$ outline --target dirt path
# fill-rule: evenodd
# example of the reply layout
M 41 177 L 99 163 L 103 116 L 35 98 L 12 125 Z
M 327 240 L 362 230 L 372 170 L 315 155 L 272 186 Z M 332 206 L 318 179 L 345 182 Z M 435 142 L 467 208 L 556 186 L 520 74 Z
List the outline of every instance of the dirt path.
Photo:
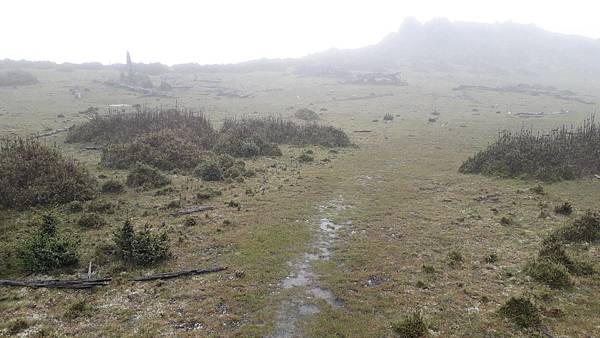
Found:
M 270 336 L 275 338 L 286 337 L 302 337 L 301 322 L 305 320 L 310 316 L 319 313 L 324 302 L 333 309 L 342 306 L 335 298 L 331 291 L 321 286 L 318 275 L 313 269 L 313 264 L 318 261 L 330 260 L 335 242 L 338 238 L 337 231 L 352 222 L 346 222 L 342 224 L 335 224 L 331 220 L 346 208 L 343 199 L 339 197 L 319 207 L 318 220 L 313 221 L 318 235 L 315 240 L 310 246 L 310 250 L 288 263 L 291 268 L 291 274 L 281 282 L 282 298 L 277 316 L 275 335 Z

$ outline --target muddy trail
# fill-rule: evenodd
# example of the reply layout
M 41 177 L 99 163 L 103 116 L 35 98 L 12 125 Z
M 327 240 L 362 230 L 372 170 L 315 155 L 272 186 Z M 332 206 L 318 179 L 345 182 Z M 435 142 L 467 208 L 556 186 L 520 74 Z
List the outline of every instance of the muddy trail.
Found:
M 337 224 L 331 221 L 347 208 L 342 197 L 338 198 L 318 207 L 318 214 L 313 220 L 309 220 L 314 227 L 317 234 L 314 241 L 309 245 L 309 249 L 298 257 L 288 262 L 291 272 L 281 283 L 281 299 L 277 313 L 275 334 L 269 336 L 274 338 L 293 337 L 302 337 L 302 323 L 321 311 L 323 306 L 328 306 L 334 309 L 344 306 L 335 297 L 332 292 L 321 285 L 319 275 L 314 271 L 313 266 L 316 262 L 329 260 L 335 248 L 339 230 L 352 224 L 350 220 Z

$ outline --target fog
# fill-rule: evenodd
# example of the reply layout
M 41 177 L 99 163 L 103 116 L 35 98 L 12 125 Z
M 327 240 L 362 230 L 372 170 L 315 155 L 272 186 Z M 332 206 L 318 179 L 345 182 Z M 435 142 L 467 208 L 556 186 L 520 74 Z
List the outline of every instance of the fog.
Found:
M 104 63 L 123 62 L 124 50 L 130 50 L 136 62 L 159 62 L 170 64 L 193 62 L 204 64 L 229 63 L 265 57 L 270 58 L 298 57 L 332 48 L 355 48 L 376 43 L 389 33 L 396 31 L 405 17 L 414 17 L 422 22 L 443 16 L 453 21 L 531 23 L 550 31 L 587 36 L 596 39 L 600 37 L 600 23 L 596 15 L 599 5 L 594 2 L 582 0 L 549 2 L 545 1 L 438 1 L 428 0 L 416 2 L 375 0 L 371 1 L 278 1 L 270 0 L 248 1 L 115 1 L 74 1 L 10 0 L 0 3 L 1 14 L 0 27 L 2 46 L 0 58 L 39 60 L 62 62 L 85 62 L 98 61 Z

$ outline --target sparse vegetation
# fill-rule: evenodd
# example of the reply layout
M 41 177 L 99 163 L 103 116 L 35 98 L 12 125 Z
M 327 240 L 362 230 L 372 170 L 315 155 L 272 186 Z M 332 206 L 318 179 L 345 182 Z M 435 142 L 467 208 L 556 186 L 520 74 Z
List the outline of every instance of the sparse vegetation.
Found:
M 40 205 L 62 204 L 77 200 L 82 201 L 94 198 L 97 193 L 97 182 L 88 174 L 87 170 L 70 159 L 66 159 L 57 149 L 47 146 L 35 140 L 15 139 L 0 140 L 0 198 L 0 207 L 22 209 Z
M 392 114 L 388 113 L 386 113 L 383 118 L 384 121 L 392 121 L 394 120 L 394 116 Z
M 33 272 L 45 272 L 64 267 L 73 265 L 78 263 L 78 255 L 77 251 L 78 243 L 78 239 L 73 236 L 69 236 L 59 233 L 58 228 L 60 221 L 56 216 L 49 214 L 45 214 L 33 222 L 38 226 L 34 234 L 25 239 L 18 245 L 17 254 L 21 265 L 25 270 Z
M 477 173 L 486 175 L 506 177 L 520 177 L 533 178 L 545 181 L 570 180 L 594 174 L 600 172 L 600 157 L 598 153 L 600 146 L 600 126 L 592 116 L 577 128 L 569 128 L 565 126 L 553 130 L 547 134 L 535 134 L 530 130 L 523 129 L 518 132 L 503 131 L 495 141 L 484 150 L 477 153 L 462 164 L 459 171 L 463 173 Z

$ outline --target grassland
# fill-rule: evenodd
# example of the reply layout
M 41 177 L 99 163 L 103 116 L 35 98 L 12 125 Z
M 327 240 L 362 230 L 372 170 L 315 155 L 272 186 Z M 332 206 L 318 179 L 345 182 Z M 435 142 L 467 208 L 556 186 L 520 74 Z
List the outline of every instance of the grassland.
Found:
M 241 183 L 206 182 L 171 172 L 173 191 L 157 196 L 156 190 L 144 191 L 129 188 L 119 195 L 102 194 L 98 200 L 116 203 L 116 213 L 106 214 L 107 227 L 83 229 L 77 225 L 78 214 L 70 214 L 66 206 L 53 208 L 66 216 L 65 230 L 80 234 L 83 244 L 80 267 L 53 273 L 51 277 L 76 277 L 87 273 L 87 262 L 94 261 L 96 276 L 118 276 L 110 286 L 90 291 L 65 291 L 46 289 L 0 289 L 0 332 L 33 335 L 43 332 L 60 336 L 265 336 L 275 332 L 282 299 L 295 296 L 281 291 L 281 283 L 294 271 L 288 262 L 307 252 L 313 252 L 319 218 L 319 206 L 342 197 L 345 206 L 331 221 L 348 225 L 338 230 L 331 258 L 313 263 L 319 285 L 332 292 L 339 307 L 320 302 L 320 311 L 301 320 L 299 335 L 314 337 L 378 337 L 395 336 L 391 324 L 420 310 L 431 336 L 522 337 L 540 333 L 520 328 L 498 314 L 498 309 L 512 296 L 528 295 L 541 309 L 543 329 L 555 336 L 583 337 L 600 335 L 598 323 L 600 283 L 596 275 L 576 277 L 574 289 L 553 290 L 529 278 L 523 270 L 529 259 L 537 254 L 541 242 L 548 233 L 599 205 L 598 181 L 586 179 L 542 185 L 546 194 L 540 195 L 529 190 L 539 182 L 459 174 L 458 168 L 465 159 L 491 142 L 500 130 L 528 127 L 541 131 L 584 120 L 595 106 L 549 97 L 510 93 L 452 91 L 459 84 L 498 86 L 520 83 L 542 83 L 573 91 L 595 101 L 600 83 L 578 79 L 513 76 L 496 77 L 464 74 L 404 73 L 410 86 L 374 86 L 339 84 L 333 79 L 305 77 L 283 73 L 197 74 L 199 80 L 221 80 L 217 85 L 254 94 L 247 98 L 215 96 L 212 82 L 194 81 L 194 74 L 170 74 L 170 84 L 191 87 L 174 89 L 167 97 L 148 97 L 96 83 L 119 75 L 109 71 L 79 71 L 31 70 L 40 83 L 28 86 L 0 88 L 0 135 L 26 135 L 86 122 L 87 116 L 79 113 L 94 105 L 103 112 L 108 104 L 177 105 L 203 111 L 216 127 L 230 117 L 277 116 L 291 119 L 299 108 L 307 108 L 319 113 L 319 122 L 343 128 L 358 147 L 329 152 L 329 148 L 282 146 L 283 157 L 248 159 L 246 165 L 260 174 Z M 149 268 L 129 268 L 100 254 L 114 230 L 128 217 L 139 227 L 146 223 L 169 232 L 173 257 L 166 262 Z M 27 276 L 15 266 L 13 244 L 32 230 L 26 225 L 36 210 L 21 212 L 2 210 L 0 218 L 0 278 L 46 278 L 42 275 Z M 65 142 L 65 133 L 43 139 L 81 163 L 102 182 L 112 178 L 124 182 L 127 171 L 99 167 L 101 152 Z M 185 205 L 195 203 L 194 194 L 206 186 L 223 192 L 208 202 L 218 209 L 197 216 L 197 226 L 184 227 L 185 217 L 172 217 L 166 206 L 175 199 Z M 225 273 L 142 284 L 129 282 L 126 278 L 156 272 L 210 266 L 229 266 Z M 600 269 L 599 245 L 569 247 L 569 251 Z M 522 120 L 507 113 L 535 111 L 560 112 L 566 113 Z M 554 215 L 551 209 L 567 200 L 576 208 L 572 216 Z M 296 158 L 310 148 L 316 161 L 302 164 Z M 79 100 L 68 91 L 73 85 L 90 89 Z M 455 250 L 464 258 L 461 264 L 449 265 L 448 254 Z M 436 123 L 427 122 L 434 108 L 440 113 Z M 239 211 L 226 205 L 232 199 L 242 204 Z M 383 122 L 384 114 L 394 114 L 393 122 Z M 498 257 L 494 263 L 485 262 L 490 253 Z M 503 216 L 513 220 L 509 225 L 500 224 Z M 539 218 L 542 209 L 550 210 L 547 218 Z

